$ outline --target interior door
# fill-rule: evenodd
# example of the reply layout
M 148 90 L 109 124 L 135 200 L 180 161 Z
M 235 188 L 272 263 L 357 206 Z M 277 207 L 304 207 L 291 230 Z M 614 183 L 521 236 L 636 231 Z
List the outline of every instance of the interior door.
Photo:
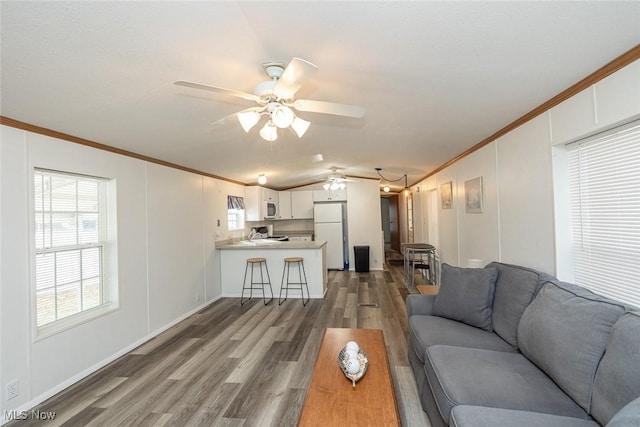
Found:
M 398 219 L 399 218 L 398 197 L 397 195 L 389 198 L 389 223 L 391 243 L 391 248 L 395 250 L 400 251 L 400 239 Z

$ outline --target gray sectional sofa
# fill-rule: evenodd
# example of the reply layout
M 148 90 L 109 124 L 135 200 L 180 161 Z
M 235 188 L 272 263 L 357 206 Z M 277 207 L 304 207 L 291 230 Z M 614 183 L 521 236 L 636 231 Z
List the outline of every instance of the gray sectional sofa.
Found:
M 422 405 L 433 426 L 477 427 L 490 426 L 598 426 L 623 427 L 640 426 L 640 311 L 597 295 L 579 286 L 558 281 L 543 273 L 523 267 L 494 262 L 481 269 L 466 269 L 443 265 L 439 295 L 409 295 L 406 302 L 409 321 L 408 356 L 416 381 Z

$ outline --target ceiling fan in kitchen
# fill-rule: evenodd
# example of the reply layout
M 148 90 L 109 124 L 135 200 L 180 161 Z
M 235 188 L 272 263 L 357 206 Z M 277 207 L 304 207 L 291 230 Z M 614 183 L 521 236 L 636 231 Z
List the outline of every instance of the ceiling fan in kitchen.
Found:
M 294 57 L 286 67 L 283 63 L 271 62 L 263 63 L 262 66 L 270 79 L 256 85 L 252 94 L 225 88 L 182 80 L 174 82 L 176 85 L 209 91 L 236 97 L 255 102 L 258 106 L 248 108 L 233 114 L 237 118 L 245 132 L 249 132 L 264 116 L 268 119 L 260 131 L 260 136 L 267 141 L 277 140 L 279 128 L 290 128 L 300 139 L 310 127 L 310 122 L 296 116 L 295 111 L 328 114 L 356 118 L 364 117 L 365 109 L 359 106 L 322 101 L 295 98 L 295 94 L 307 79 L 317 71 L 318 67 L 310 62 L 300 58 Z M 226 117 L 218 121 L 223 121 Z
M 323 187 L 325 190 L 329 190 L 346 189 L 346 182 L 354 182 L 355 180 L 350 179 L 343 175 L 337 173 L 337 167 L 331 167 L 331 173 L 328 175 L 327 180 Z

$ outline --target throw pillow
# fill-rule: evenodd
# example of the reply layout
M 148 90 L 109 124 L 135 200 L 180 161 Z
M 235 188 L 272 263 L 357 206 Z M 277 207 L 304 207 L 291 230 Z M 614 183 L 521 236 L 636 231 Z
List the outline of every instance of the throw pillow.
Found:
M 433 314 L 454 320 L 492 332 L 493 328 L 491 322 L 493 298 L 498 271 L 496 267 L 474 268 L 466 268 L 454 267 L 443 263 L 441 270 L 441 286 L 439 292 L 434 301 Z

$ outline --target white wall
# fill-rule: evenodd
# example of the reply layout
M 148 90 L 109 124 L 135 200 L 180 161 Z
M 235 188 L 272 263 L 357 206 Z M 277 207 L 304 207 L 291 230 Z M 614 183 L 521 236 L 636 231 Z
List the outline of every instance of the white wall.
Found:
M 2 262 L 0 266 L 0 349 L 0 384 L 2 388 L 0 411 L 29 408 L 55 393 L 203 306 L 221 296 L 218 266 L 215 255 L 215 235 L 227 236 L 226 194 L 243 195 L 245 187 L 8 127 L 2 126 L 0 130 L 0 225 Z M 30 231 L 32 220 L 30 195 L 33 166 L 111 178 L 117 182 L 117 226 L 119 309 L 75 327 L 37 341 L 33 332 L 32 277 L 33 244 Z M 7 401 L 3 385 L 14 380 L 20 381 L 20 395 Z
M 347 188 L 347 205 L 350 270 L 355 270 L 355 260 L 353 247 L 363 245 L 370 247 L 370 270 L 382 270 L 384 261 L 384 251 L 382 229 L 379 182 L 375 180 L 363 180 L 349 182 Z
M 437 186 L 439 197 L 440 185 L 449 180 L 453 181 L 454 207 L 448 211 L 437 207 L 439 254 L 442 262 L 463 266 L 469 265 L 469 260 L 478 259 L 488 262 L 494 260 L 528 266 L 554 274 L 564 280 L 571 280 L 566 268 L 566 250 L 560 240 L 556 247 L 556 235 L 567 235 L 566 223 L 559 218 L 565 205 L 563 195 L 554 191 L 554 182 L 559 180 L 563 166 L 557 147 L 614 126 L 640 117 L 640 60 L 631 64 L 484 147 L 418 184 L 422 192 Z M 464 181 L 482 175 L 484 182 L 484 214 L 467 214 L 464 205 Z M 423 228 L 423 240 L 429 241 L 428 233 Z M 430 205 L 421 212 L 426 217 Z

